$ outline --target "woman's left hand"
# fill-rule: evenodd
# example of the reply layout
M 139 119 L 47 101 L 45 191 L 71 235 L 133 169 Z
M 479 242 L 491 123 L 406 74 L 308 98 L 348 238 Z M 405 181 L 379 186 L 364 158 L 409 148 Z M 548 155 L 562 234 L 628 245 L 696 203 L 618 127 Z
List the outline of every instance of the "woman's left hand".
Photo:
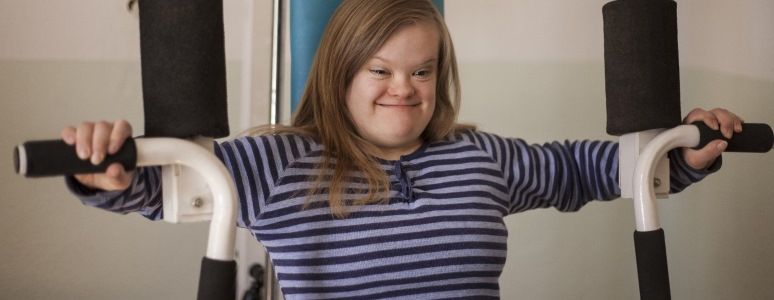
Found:
M 702 121 L 709 127 L 715 130 L 719 129 L 724 137 L 731 139 L 734 133 L 738 133 L 742 131 L 742 124 L 744 121 L 735 114 L 723 108 L 717 108 L 707 111 L 700 108 L 693 109 L 684 119 L 683 124 L 689 124 L 698 121 Z M 701 149 L 695 150 L 688 148 L 682 148 L 683 156 L 687 164 L 693 168 L 699 170 L 703 170 L 711 166 L 727 147 L 727 142 L 719 139 L 711 142 Z

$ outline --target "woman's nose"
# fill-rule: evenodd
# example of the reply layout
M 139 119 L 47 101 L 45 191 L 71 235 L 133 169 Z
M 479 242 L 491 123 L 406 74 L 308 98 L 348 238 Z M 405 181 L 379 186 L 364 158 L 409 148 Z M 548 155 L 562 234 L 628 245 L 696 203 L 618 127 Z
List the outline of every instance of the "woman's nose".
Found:
M 411 83 L 410 78 L 406 78 L 401 76 L 397 76 L 393 78 L 388 91 L 390 95 L 395 96 L 401 98 L 407 98 L 413 96 L 414 92 L 414 88 Z

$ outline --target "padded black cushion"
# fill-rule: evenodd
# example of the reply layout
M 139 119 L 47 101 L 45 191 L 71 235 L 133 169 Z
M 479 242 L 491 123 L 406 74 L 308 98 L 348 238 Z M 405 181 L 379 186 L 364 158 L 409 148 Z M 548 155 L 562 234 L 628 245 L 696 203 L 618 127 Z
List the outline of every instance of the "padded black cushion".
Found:
M 607 133 L 617 135 L 658 128 L 669 128 L 679 125 L 681 120 L 676 4 L 673 0 L 617 0 L 606 4 L 603 8 L 606 90 L 607 100 Z
M 217 138 L 229 135 L 227 112 L 226 90 L 225 54 L 222 0 L 145 0 L 139 2 L 142 76 L 145 117 L 145 137 L 174 137 L 185 138 L 199 135 Z

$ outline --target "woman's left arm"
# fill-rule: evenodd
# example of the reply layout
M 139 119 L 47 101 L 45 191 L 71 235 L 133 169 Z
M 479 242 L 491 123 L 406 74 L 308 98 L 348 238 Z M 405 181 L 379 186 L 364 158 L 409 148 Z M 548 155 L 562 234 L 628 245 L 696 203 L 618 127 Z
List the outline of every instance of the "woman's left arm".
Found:
M 556 142 L 542 145 L 530 145 L 519 139 L 506 139 L 505 145 L 496 159 L 501 162 L 510 162 L 503 165 L 511 198 L 510 213 L 551 206 L 563 211 L 574 211 L 579 209 L 591 200 L 610 200 L 620 197 L 618 177 L 618 143 L 598 141 L 580 141 L 560 143 Z M 720 155 L 725 150 L 726 142 L 716 139 L 700 150 L 684 149 L 674 149 L 668 153 L 670 160 L 670 192 L 676 193 L 720 168 Z M 708 111 L 696 108 L 684 118 L 685 124 L 703 120 L 710 128 L 718 128 L 727 137 L 731 137 L 734 132 L 740 132 L 742 120 L 734 114 L 724 109 L 715 109 Z

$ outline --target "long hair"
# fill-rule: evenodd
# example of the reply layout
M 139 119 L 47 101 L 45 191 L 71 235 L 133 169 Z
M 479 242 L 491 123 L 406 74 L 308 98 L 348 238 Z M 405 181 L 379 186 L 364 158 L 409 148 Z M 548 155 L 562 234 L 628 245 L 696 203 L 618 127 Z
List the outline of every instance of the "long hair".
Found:
M 335 217 L 346 217 L 348 204 L 360 205 L 375 203 L 387 199 L 386 195 L 389 190 L 389 179 L 372 153 L 376 153 L 375 146 L 359 135 L 346 107 L 346 92 L 356 73 L 383 45 L 391 35 L 403 26 L 426 22 L 434 25 L 439 34 L 438 73 L 436 88 L 436 101 L 433 116 L 421 136 L 426 143 L 442 139 L 459 129 L 472 127 L 456 124 L 460 98 L 460 86 L 455 55 L 450 35 L 441 15 L 430 1 L 416 0 L 376 1 L 372 0 L 344 0 L 333 14 L 324 32 L 312 65 L 301 101 L 290 126 L 268 127 L 260 128 L 253 133 L 279 133 L 288 132 L 306 134 L 324 144 L 323 156 L 311 195 L 319 194 L 323 189 L 322 185 L 329 180 L 328 193 L 328 204 Z M 364 178 L 368 187 L 366 192 L 347 190 L 346 180 L 357 173 Z M 342 198 L 344 193 L 360 193 L 359 197 L 351 203 L 345 203 Z

